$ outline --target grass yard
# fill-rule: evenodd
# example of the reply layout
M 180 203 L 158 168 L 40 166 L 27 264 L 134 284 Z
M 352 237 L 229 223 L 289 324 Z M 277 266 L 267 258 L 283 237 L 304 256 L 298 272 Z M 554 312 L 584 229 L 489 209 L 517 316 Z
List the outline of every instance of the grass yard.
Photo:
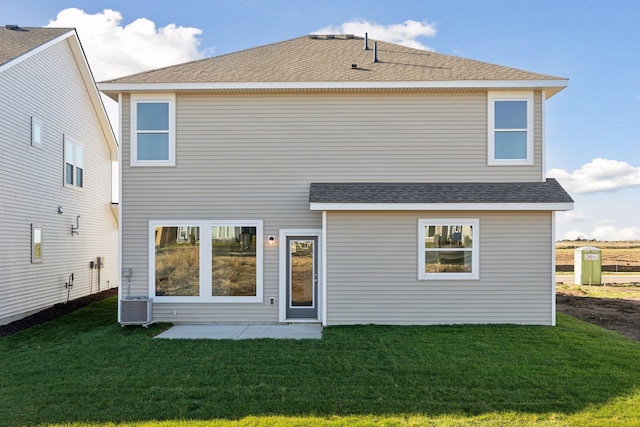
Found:
M 449 326 L 427 327 L 355 326 L 325 328 L 323 340 L 308 341 L 251 340 L 247 341 L 167 340 L 151 339 L 166 326 L 121 328 L 115 321 L 116 298 L 110 298 L 53 321 L 0 339 L 0 425 L 134 425 L 138 426 L 279 425 L 477 425 L 640 425 L 640 343 L 558 313 L 558 327 L 504 326 Z
M 571 295 L 595 298 L 606 298 L 632 300 L 640 300 L 640 286 L 632 285 L 622 285 L 618 284 L 614 285 L 596 285 L 592 286 L 586 285 L 560 284 L 556 286 L 556 290 Z

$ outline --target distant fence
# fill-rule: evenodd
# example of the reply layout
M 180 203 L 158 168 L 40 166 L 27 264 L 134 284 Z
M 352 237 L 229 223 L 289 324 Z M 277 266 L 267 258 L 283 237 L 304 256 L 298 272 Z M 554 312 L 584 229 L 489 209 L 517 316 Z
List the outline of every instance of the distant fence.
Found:
M 601 272 L 636 272 L 640 273 L 640 266 L 616 265 L 601 265 Z M 574 265 L 556 265 L 556 272 L 574 272 Z

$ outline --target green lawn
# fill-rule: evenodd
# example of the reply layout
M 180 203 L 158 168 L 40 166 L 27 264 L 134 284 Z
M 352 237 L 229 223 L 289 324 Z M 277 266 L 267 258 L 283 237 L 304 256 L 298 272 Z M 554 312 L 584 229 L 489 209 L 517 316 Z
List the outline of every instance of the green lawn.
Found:
M 115 321 L 116 301 L 114 297 L 54 321 L 0 340 L 0 426 L 44 424 L 110 426 L 115 424 L 180 426 L 193 425 L 393 425 L 640 425 L 640 344 L 558 313 L 558 327 L 476 326 L 403 327 L 367 326 L 325 328 L 323 340 L 297 341 L 257 340 L 252 341 L 152 340 L 165 326 L 121 328 Z

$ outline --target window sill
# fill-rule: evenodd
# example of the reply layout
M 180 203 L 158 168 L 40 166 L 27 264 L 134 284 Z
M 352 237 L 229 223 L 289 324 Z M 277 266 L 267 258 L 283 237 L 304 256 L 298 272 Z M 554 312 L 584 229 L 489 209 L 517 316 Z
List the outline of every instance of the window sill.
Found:
M 188 296 L 152 296 L 154 303 L 226 303 L 238 303 L 242 304 L 247 303 L 264 303 L 263 297 L 250 296 L 244 297 L 235 296 L 223 297 L 210 297 Z

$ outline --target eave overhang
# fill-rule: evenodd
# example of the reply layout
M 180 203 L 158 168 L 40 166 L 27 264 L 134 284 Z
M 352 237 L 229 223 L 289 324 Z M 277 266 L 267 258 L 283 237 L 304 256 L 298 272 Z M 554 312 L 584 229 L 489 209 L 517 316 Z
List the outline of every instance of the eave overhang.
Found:
M 310 184 L 310 209 L 316 211 L 496 211 L 564 211 L 573 209 L 573 201 L 566 191 L 553 179 L 548 179 L 544 182 L 510 183 L 317 183 Z
M 568 79 L 555 79 L 553 80 L 469 80 L 447 81 L 383 81 L 375 82 L 355 81 L 333 82 L 226 82 L 190 83 L 98 83 L 98 89 L 116 101 L 119 93 L 156 93 L 160 92 L 185 93 L 271 93 L 294 92 L 439 92 L 483 91 L 488 90 L 543 90 L 546 94 L 546 98 L 549 98 L 568 86 Z

